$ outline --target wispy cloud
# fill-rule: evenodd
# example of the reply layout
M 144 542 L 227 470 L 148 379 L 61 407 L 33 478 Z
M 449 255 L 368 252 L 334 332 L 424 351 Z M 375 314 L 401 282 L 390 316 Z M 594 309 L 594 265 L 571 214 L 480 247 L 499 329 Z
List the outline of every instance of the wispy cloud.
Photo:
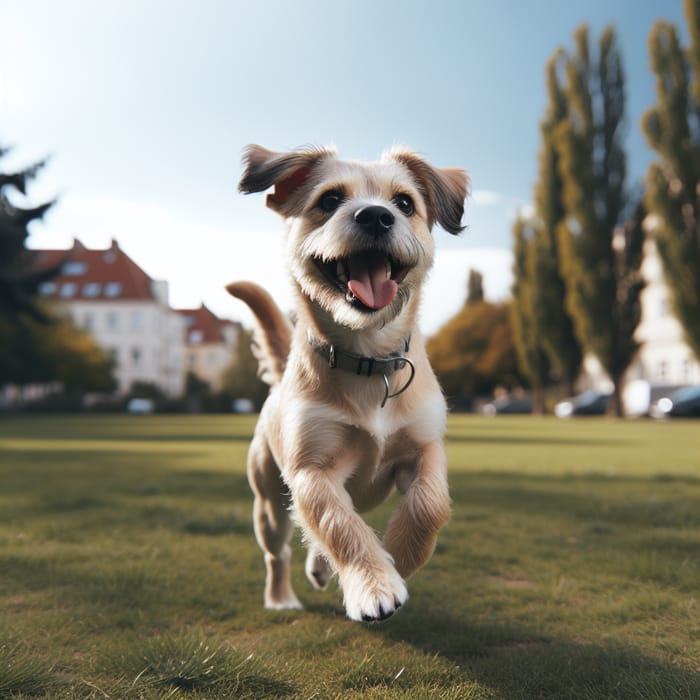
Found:
M 502 193 L 490 190 L 481 190 L 477 189 L 477 190 L 472 191 L 470 199 L 472 204 L 478 206 L 496 206 L 501 205 L 507 202 L 506 198 Z

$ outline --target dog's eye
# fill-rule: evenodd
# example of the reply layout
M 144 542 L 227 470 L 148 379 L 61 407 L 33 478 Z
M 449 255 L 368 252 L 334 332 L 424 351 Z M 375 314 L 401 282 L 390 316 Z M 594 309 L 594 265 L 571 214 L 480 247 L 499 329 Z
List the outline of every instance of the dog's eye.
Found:
M 320 198 L 317 206 L 322 210 L 329 213 L 335 211 L 340 206 L 344 199 L 344 193 L 339 190 L 331 190 L 324 193 Z
M 410 196 L 402 193 L 396 195 L 393 199 L 394 203 L 401 213 L 410 218 L 415 212 L 414 204 Z

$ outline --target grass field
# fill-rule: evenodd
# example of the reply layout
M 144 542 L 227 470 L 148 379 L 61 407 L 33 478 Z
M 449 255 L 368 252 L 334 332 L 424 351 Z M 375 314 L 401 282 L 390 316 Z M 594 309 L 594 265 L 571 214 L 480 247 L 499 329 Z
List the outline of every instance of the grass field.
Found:
M 514 418 L 451 417 L 448 444 L 454 512 L 431 562 L 409 582 L 411 598 L 401 612 L 383 624 L 363 625 L 345 620 L 337 585 L 322 593 L 312 592 L 304 577 L 301 550 L 295 558 L 295 582 L 306 611 L 271 613 L 262 608 L 263 564 L 250 525 L 252 499 L 244 475 L 245 454 L 254 422 L 253 417 L 0 417 L 0 698 L 279 698 L 628 699 L 700 699 L 700 423 Z M 379 530 L 385 522 L 391 503 L 368 519 Z

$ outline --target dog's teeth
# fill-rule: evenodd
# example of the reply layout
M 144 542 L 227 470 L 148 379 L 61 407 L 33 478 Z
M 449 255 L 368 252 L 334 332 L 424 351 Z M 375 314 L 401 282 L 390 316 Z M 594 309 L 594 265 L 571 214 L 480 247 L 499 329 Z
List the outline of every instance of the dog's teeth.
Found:
M 387 279 L 391 279 L 392 273 L 392 266 L 390 260 L 387 259 L 386 266 L 386 277 Z
M 343 261 L 338 261 L 336 269 L 336 276 L 341 282 L 346 283 L 348 280 Z
M 346 301 L 350 303 L 352 303 L 357 300 L 356 299 L 355 295 L 350 291 L 348 290 L 346 294 Z

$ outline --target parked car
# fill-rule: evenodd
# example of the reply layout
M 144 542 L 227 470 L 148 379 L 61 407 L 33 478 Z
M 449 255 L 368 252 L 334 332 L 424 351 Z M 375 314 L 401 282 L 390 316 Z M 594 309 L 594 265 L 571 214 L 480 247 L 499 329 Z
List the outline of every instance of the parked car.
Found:
M 486 404 L 480 409 L 483 415 L 491 416 L 499 414 L 528 414 L 532 412 L 532 400 L 528 397 L 514 397 L 502 396 Z
M 127 412 L 133 414 L 139 414 L 144 415 L 153 413 L 155 409 L 155 403 L 152 399 L 146 398 L 131 398 L 127 404 Z
M 683 387 L 659 399 L 652 407 L 650 412 L 653 418 L 681 417 L 700 417 L 700 385 Z
M 611 394 L 589 390 L 575 397 L 570 398 L 556 404 L 554 411 L 555 415 L 560 418 L 566 418 L 578 415 L 604 415 L 607 410 Z

